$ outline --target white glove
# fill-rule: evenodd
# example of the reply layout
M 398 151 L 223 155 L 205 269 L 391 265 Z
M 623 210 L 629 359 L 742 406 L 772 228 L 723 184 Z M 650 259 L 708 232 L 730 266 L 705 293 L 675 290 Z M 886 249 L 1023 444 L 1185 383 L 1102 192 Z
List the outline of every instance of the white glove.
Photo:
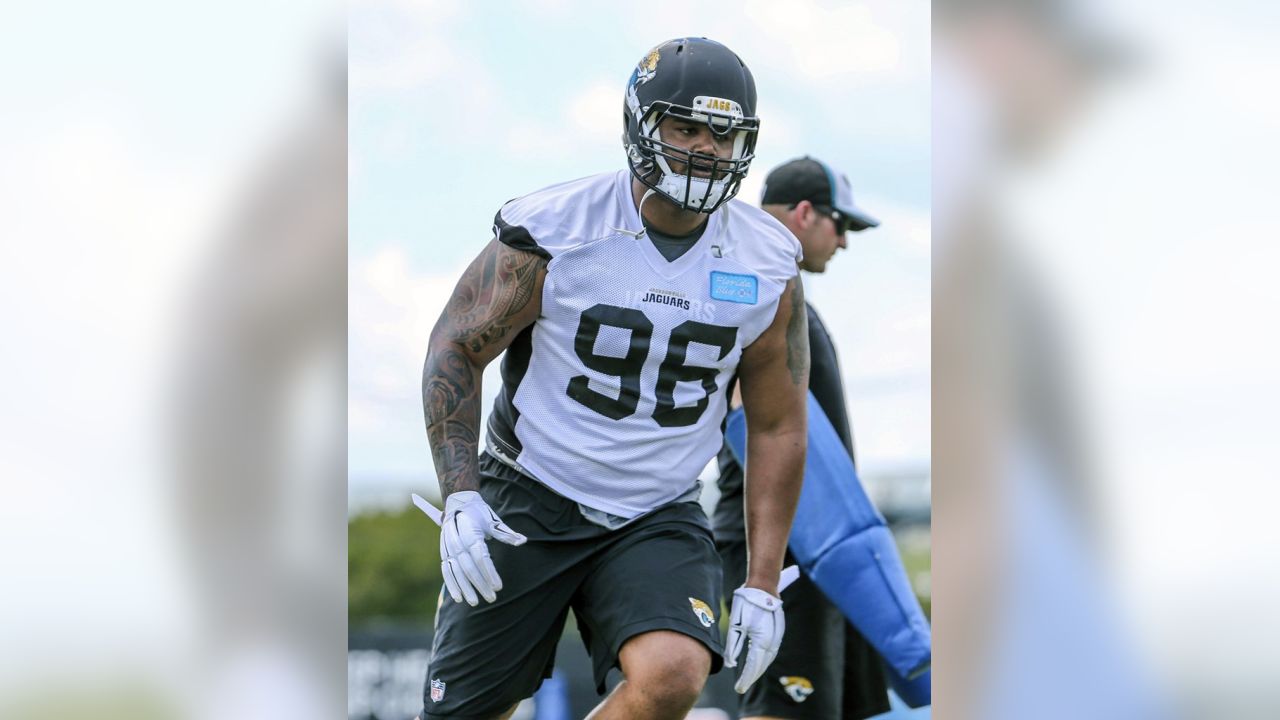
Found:
M 475 606 L 479 604 L 477 592 L 488 602 L 496 600 L 496 592 L 502 589 L 502 582 L 490 557 L 486 542 L 489 537 L 513 546 L 525 544 L 527 538 L 504 524 L 476 491 L 458 491 L 447 497 L 441 525 L 441 537 L 440 548 L 444 581 L 453 600 Z
M 746 642 L 751 641 L 742 672 L 734 686 L 736 693 L 743 694 L 761 676 L 777 655 L 785 630 L 785 620 L 782 600 L 762 590 L 743 586 L 734 591 L 731 609 L 731 624 L 727 635 L 724 666 L 732 668 L 737 666 L 737 658 Z M 798 567 L 790 566 L 781 573 L 778 594 L 798 578 Z

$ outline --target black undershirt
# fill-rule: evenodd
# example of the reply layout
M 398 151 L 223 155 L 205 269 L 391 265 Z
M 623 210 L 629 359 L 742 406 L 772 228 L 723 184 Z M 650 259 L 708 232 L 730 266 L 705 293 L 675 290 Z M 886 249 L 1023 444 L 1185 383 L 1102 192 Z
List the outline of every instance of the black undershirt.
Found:
M 674 236 L 663 233 L 645 222 L 646 234 L 668 262 L 672 262 L 679 258 L 696 244 L 707 227 L 707 223 L 703 222 L 698 228 L 691 233 L 681 236 Z

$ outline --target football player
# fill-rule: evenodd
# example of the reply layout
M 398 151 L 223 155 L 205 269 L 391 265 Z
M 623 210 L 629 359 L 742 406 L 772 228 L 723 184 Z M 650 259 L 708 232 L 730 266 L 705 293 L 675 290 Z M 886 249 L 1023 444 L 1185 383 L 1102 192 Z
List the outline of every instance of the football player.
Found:
M 877 653 L 808 577 L 803 576 L 784 593 L 788 609 L 788 631 L 777 657 L 760 680 L 740 698 L 739 708 L 742 719 L 857 720 L 889 711 L 887 689 Z M 823 273 L 836 253 L 847 246 L 847 233 L 875 227 L 880 223 L 855 206 L 848 178 L 819 160 L 805 156 L 780 165 L 767 176 L 761 202 L 763 209 L 782 222 L 800 240 L 804 256 L 800 269 L 813 273 Z M 725 587 L 736 587 L 746 571 L 748 551 L 743 527 L 743 473 L 727 445 L 719 455 L 721 496 L 714 517 L 717 545 L 724 561 Z M 811 352 L 811 391 L 852 457 L 853 446 L 836 352 L 828 332 L 812 305 L 806 304 L 808 339 Z
M 494 237 L 466 271 L 433 330 L 422 381 L 428 435 L 445 503 L 440 549 L 448 596 L 442 599 L 424 693 L 423 718 L 505 718 L 551 674 L 557 641 L 572 610 L 593 663 L 599 693 L 609 669 L 620 667 L 624 679 L 592 714 L 591 718 L 684 718 L 711 673 L 743 661 L 738 690 L 744 692 L 774 656 L 785 629 L 778 580 L 803 473 L 809 352 L 802 286 L 796 268 L 802 252 L 796 238 L 772 216 L 734 198 L 752 162 L 759 124 L 753 75 L 734 52 L 706 38 L 682 38 L 661 44 L 642 57 L 625 88 L 623 115 L 627 168 L 547 187 L 504 204 L 494 218 Z M 724 655 L 716 615 L 721 605 L 721 570 L 708 520 L 698 504 L 700 471 L 720 449 L 728 380 L 737 375 L 751 426 L 745 499 L 747 567 L 731 601 L 730 651 Z M 478 454 L 481 370 L 505 350 L 501 387 Z

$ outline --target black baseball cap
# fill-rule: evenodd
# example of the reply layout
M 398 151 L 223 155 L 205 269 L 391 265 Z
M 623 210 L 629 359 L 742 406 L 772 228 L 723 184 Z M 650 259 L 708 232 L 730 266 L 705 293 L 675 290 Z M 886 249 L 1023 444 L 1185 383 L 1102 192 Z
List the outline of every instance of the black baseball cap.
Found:
M 854 205 L 851 186 L 847 177 L 819 160 L 806 156 L 785 163 L 773 169 L 766 178 L 760 204 L 783 204 L 794 205 L 806 199 L 816 206 L 823 206 L 833 209 L 838 224 L 845 231 L 859 231 L 878 226 L 879 221 L 863 212 Z

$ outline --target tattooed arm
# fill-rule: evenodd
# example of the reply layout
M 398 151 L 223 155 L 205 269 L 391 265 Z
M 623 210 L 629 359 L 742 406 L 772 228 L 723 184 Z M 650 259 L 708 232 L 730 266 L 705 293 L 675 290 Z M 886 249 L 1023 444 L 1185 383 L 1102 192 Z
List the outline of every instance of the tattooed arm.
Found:
M 746 586 L 776 595 L 779 576 L 802 482 L 807 441 L 807 398 L 809 367 L 807 316 L 801 279 L 798 274 L 789 284 L 779 303 L 773 323 L 759 338 L 743 351 L 739 372 L 742 400 L 748 420 L 747 458 L 744 481 L 748 563 Z
M 423 373 L 423 402 L 428 436 L 443 498 L 459 490 L 478 490 L 479 480 L 477 463 L 480 409 L 480 388 L 483 368 L 499 355 L 522 329 L 533 323 L 540 311 L 541 295 L 547 261 L 540 256 L 512 248 L 495 240 L 491 241 L 465 272 L 433 330 Z

